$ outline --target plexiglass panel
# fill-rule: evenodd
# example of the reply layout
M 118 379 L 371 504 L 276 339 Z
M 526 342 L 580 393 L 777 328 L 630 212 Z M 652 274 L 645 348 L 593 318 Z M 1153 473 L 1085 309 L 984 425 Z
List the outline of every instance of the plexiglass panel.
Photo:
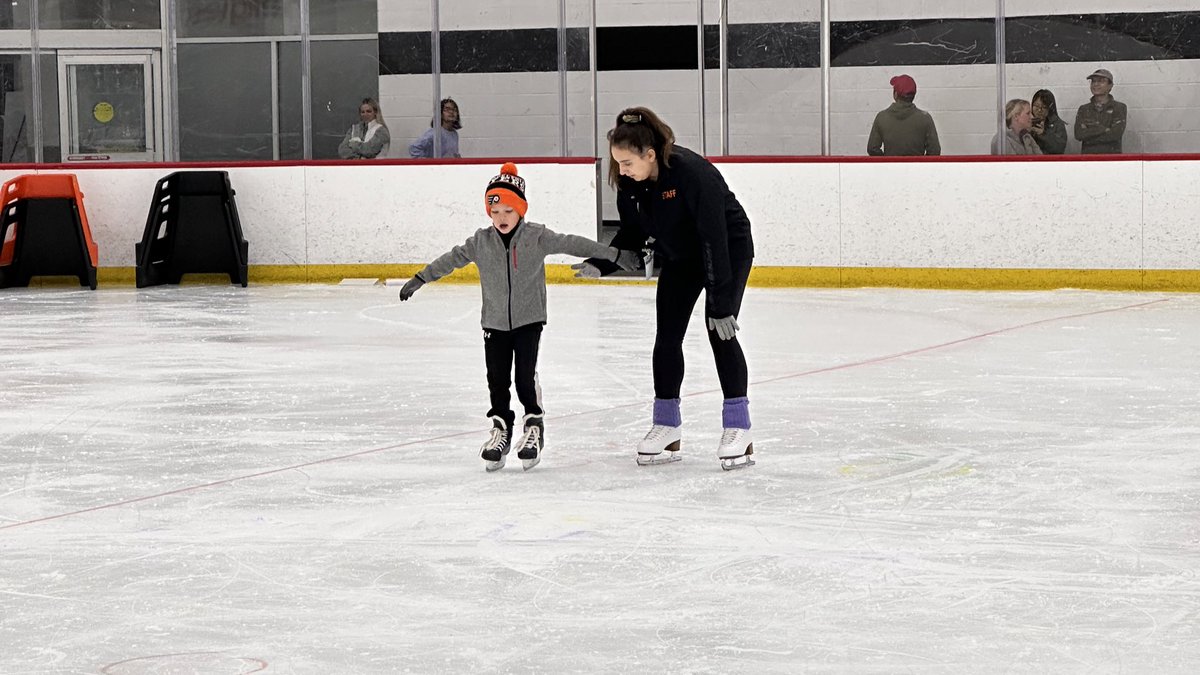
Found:
M 724 153 L 738 155 L 820 155 L 822 150 L 820 43 L 820 0 L 799 0 L 789 3 L 766 3 L 756 0 L 728 0 L 726 42 L 727 61 L 725 117 L 726 131 L 722 131 L 719 13 L 706 14 L 705 22 L 709 27 L 706 38 L 706 99 L 709 155 L 721 154 L 723 137 L 727 137 Z
M 557 156 L 562 152 L 562 119 L 559 90 L 558 51 L 559 0 L 493 0 L 485 4 L 441 2 L 441 56 L 443 97 L 452 97 L 458 104 L 462 127 L 457 133 L 461 155 L 496 157 Z M 496 25 L 515 26 L 500 31 Z
M 10 0 L 7 2 L 0 2 L 0 30 L 17 29 L 28 29 L 30 26 L 29 15 L 30 17 L 30 4 L 31 0 Z
M 883 4 L 870 0 L 847 0 L 832 5 L 830 98 L 832 154 L 854 156 L 878 153 L 885 155 L 943 154 L 948 155 L 987 155 L 991 150 L 991 142 L 997 133 L 998 107 L 994 0 L 960 0 L 944 3 L 904 0 Z M 911 103 L 901 100 L 902 94 L 915 93 Z M 912 80 L 897 80 L 899 87 L 892 85 L 893 78 L 904 75 Z
M 38 0 L 39 25 L 42 29 L 87 30 L 161 29 L 160 0 Z M 9 0 L 0 0 L 0 4 L 8 4 Z
M 431 29 L 432 23 L 431 3 L 382 4 L 379 9 L 378 80 L 379 102 L 391 136 L 390 157 L 405 159 L 410 158 L 410 146 L 420 140 L 425 132 L 432 128 L 434 101 L 434 80 L 431 74 L 432 68 Z M 355 120 L 354 101 L 339 102 L 345 115 L 341 123 L 347 126 Z
M 32 58 L 30 54 L 0 54 L 0 144 L 0 163 L 27 163 L 35 161 L 34 104 L 31 75 Z M 43 162 L 56 162 L 60 160 L 57 60 L 53 52 L 42 52 L 40 62 L 42 107 L 40 112 L 43 138 Z
M 0 148 L 0 159 L 3 163 L 24 162 L 33 161 L 33 148 L 32 92 L 30 87 L 31 61 L 30 55 L 0 54 L 0 126 L 0 137 L 2 141 Z
M 315 40 L 310 43 L 313 150 L 313 159 L 338 159 L 338 146 L 352 125 L 359 123 L 358 107 L 365 98 L 379 99 L 378 44 L 376 40 Z M 282 43 L 280 55 L 280 73 L 281 159 L 302 158 L 301 132 L 302 128 L 300 86 L 300 47 L 298 43 Z M 379 158 L 385 159 L 401 148 L 394 142 Z M 383 108 L 381 118 L 389 128 L 387 112 Z
M 1033 106 L 1035 121 L 1031 131 L 1044 151 L 1057 151 L 1065 145 L 1065 154 L 1105 152 L 1146 153 L 1200 152 L 1200 78 L 1197 73 L 1195 28 L 1197 19 L 1196 11 L 1178 12 L 1162 11 L 1143 14 L 1049 14 L 1058 8 L 1018 2 L 1006 22 L 1007 62 L 1005 70 L 1006 98 L 1029 100 Z M 1097 83 L 1111 89 L 1093 92 L 1089 76 L 1102 69 L 1112 76 L 1111 81 Z M 1048 113 L 1050 98 L 1057 109 L 1057 119 Z
M 568 0 L 565 25 L 566 41 L 565 59 L 567 100 L 567 147 L 564 156 L 589 157 L 596 151 L 596 119 L 594 113 L 592 83 L 590 68 L 590 27 L 592 0 Z
M 314 35 L 331 34 L 373 34 L 377 33 L 378 13 L 377 0 L 309 0 L 310 20 L 310 33 Z M 388 0 L 378 0 L 383 3 Z
M 273 158 L 271 55 L 270 43 L 218 43 L 214 44 L 180 44 L 178 52 L 179 121 L 181 141 L 180 159 L 184 161 L 269 160 Z
M 43 153 L 42 160 L 49 163 L 61 162 L 62 152 L 60 134 L 60 108 L 59 85 L 57 76 L 58 68 L 58 60 L 55 52 L 43 51 L 40 55 L 40 81 L 42 105 L 40 118 L 43 127 L 42 140 Z M 24 133 L 30 133 L 28 125 Z
M 182 38 L 193 37 L 278 36 L 300 34 L 300 23 L 299 0 L 274 0 L 267 2 L 231 2 L 227 0 L 186 0 L 177 4 L 177 35 Z
M 278 159 L 283 160 L 298 160 L 304 158 L 303 148 L 302 79 L 301 46 L 299 42 L 281 42 L 276 44 L 278 52 L 278 90 L 276 100 L 279 118 L 278 127 Z M 320 155 L 314 154 L 313 158 L 324 158 Z

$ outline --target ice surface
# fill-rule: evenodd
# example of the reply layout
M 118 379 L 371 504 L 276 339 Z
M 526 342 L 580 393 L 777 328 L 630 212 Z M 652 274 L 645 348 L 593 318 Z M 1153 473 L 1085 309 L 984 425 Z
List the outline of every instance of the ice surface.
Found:
M 683 462 L 637 467 L 633 447 L 650 425 L 653 287 L 553 285 L 539 368 L 547 412 L 545 460 L 526 474 L 515 459 L 499 474 L 486 474 L 477 453 L 489 427 L 477 285 L 429 284 L 406 304 L 387 286 L 183 286 L 137 290 L 7 289 L 0 295 L 0 673 L 735 673 L 1191 673 L 1200 659 L 1200 296 L 1066 291 L 1035 293 L 749 289 L 740 321 L 749 363 L 757 466 L 723 473 L 716 458 L 721 396 L 698 314 L 686 345 Z

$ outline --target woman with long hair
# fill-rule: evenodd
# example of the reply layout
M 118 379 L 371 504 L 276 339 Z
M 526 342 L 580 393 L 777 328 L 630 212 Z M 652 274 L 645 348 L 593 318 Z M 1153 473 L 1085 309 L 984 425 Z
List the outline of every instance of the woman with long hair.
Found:
M 1030 133 L 1043 154 L 1052 155 L 1065 153 L 1068 136 L 1066 124 L 1058 114 L 1056 102 L 1053 93 L 1046 89 L 1036 91 L 1031 100 L 1032 123 Z
M 641 106 L 622 110 L 607 137 L 610 145 L 609 181 L 616 189 L 621 226 L 611 245 L 624 250 L 642 250 L 653 237 L 652 249 L 661 265 L 656 301 L 656 335 L 652 361 L 655 396 L 651 429 L 638 446 L 638 464 L 658 464 L 680 459 L 681 437 L 680 391 L 684 373 L 683 339 L 695 304 L 702 291 L 705 296 L 705 322 L 724 398 L 722 413 L 723 433 L 716 452 L 724 469 L 752 466 L 747 364 L 736 334 L 739 329 L 737 320 L 754 255 L 749 218 L 715 166 L 699 154 L 675 144 L 674 131 L 652 111 Z M 617 270 L 616 264 L 600 258 L 573 265 L 579 276 L 597 276 Z

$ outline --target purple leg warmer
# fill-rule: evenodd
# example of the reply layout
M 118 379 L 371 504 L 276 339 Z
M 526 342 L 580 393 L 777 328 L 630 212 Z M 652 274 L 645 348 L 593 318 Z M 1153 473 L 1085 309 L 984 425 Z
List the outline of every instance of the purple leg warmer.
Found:
M 748 401 L 747 397 L 736 398 L 726 399 L 723 404 L 722 415 L 722 423 L 724 428 L 730 428 L 751 429 Z
M 680 399 L 655 399 L 654 401 L 653 414 L 653 424 L 673 427 L 677 427 L 681 426 Z

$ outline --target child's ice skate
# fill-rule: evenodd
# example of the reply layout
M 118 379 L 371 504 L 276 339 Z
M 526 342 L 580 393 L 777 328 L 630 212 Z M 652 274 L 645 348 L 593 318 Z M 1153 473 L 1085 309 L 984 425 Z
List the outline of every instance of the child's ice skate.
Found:
M 638 445 L 637 464 L 642 465 L 652 465 L 669 463 L 682 459 L 679 451 L 681 447 L 681 426 L 673 426 L 654 424 L 650 430 Z
M 721 462 L 722 469 L 727 470 L 740 469 L 756 464 L 751 457 L 753 453 L 753 444 L 750 430 L 739 428 L 724 428 L 718 451 L 718 456 Z
M 524 428 L 524 433 L 518 445 L 518 458 L 522 460 L 523 469 L 527 471 L 537 465 L 540 461 L 540 456 L 544 440 L 544 424 L 542 415 L 528 414 L 523 418 Z
M 480 456 L 485 462 L 486 471 L 493 472 L 503 468 L 506 462 L 506 457 L 510 448 L 512 437 L 512 430 L 503 418 L 496 416 L 492 416 L 493 425 L 490 437 L 482 446 Z

